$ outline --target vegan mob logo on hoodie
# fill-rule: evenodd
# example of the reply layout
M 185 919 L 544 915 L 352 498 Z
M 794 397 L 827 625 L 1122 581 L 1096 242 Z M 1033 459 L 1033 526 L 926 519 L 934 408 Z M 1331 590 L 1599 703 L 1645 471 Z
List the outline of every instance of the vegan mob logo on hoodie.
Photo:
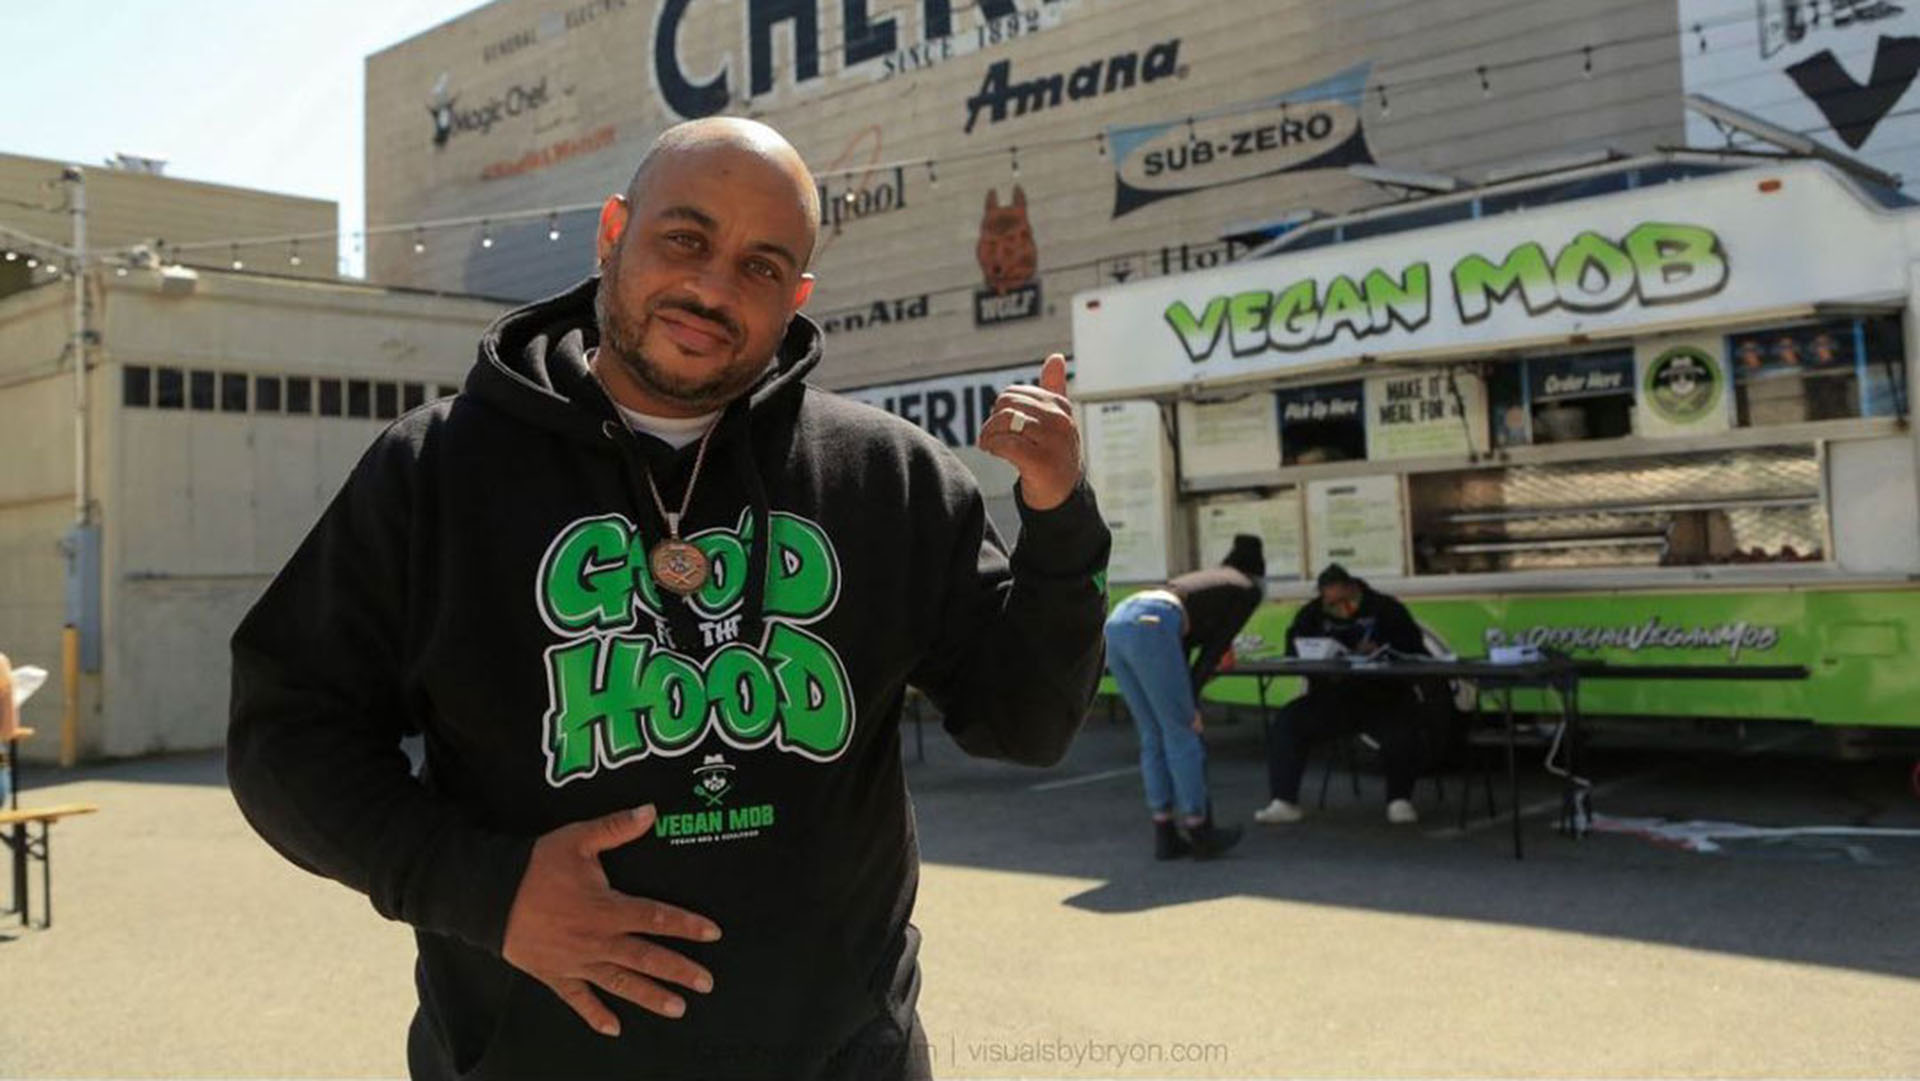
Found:
M 675 650 L 659 591 L 648 570 L 646 540 L 626 516 L 609 514 L 575 520 L 559 532 L 543 556 L 536 583 L 537 604 L 548 627 L 566 640 L 544 651 L 550 705 L 543 719 L 547 780 L 554 787 L 654 756 L 677 757 L 691 753 L 711 735 L 740 751 L 769 747 L 823 763 L 838 758 L 850 744 L 857 709 L 844 664 L 832 646 L 806 628 L 834 610 L 842 578 L 836 552 L 822 527 L 792 513 L 771 514 L 770 555 L 762 612 L 765 630 L 758 642 L 739 641 L 754 525 L 745 512 L 734 527 L 712 529 L 686 538 L 708 556 L 713 571 L 705 587 L 688 597 L 708 652 L 702 660 Z

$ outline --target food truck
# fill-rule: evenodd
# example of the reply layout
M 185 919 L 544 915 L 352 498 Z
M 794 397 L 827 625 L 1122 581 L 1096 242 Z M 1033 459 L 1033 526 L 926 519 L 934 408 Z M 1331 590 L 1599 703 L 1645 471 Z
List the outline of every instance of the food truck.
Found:
M 1235 643 L 1240 658 L 1280 656 L 1288 622 L 1321 568 L 1335 562 L 1408 603 L 1436 650 L 1477 657 L 1493 646 L 1527 644 L 1620 663 L 1804 665 L 1805 679 L 1759 682 L 1603 681 L 1583 686 L 1580 704 L 1590 718 L 1772 731 L 1756 722 L 1790 720 L 1893 741 L 1920 733 L 1920 442 L 1910 423 L 1920 216 L 1909 200 L 1825 162 L 1673 152 L 1613 161 L 1305 222 L 1244 259 L 1204 272 L 1135 280 L 1073 298 L 1074 395 L 1083 414 L 1089 470 L 1115 538 L 1109 585 L 1118 594 L 1220 559 L 1235 532 L 1264 537 L 1269 597 Z M 1210 699 L 1253 702 L 1253 681 L 1222 679 L 1208 686 Z

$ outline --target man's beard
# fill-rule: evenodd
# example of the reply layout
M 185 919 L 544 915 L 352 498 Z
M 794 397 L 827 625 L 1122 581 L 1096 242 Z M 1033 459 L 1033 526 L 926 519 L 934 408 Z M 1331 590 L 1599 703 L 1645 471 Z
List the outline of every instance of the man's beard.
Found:
M 720 409 L 758 382 L 767 366 L 731 357 L 715 371 L 702 377 L 689 378 L 670 372 L 646 356 L 641 344 L 645 328 L 630 317 L 612 284 L 619 274 L 617 257 L 609 261 L 596 291 L 595 308 L 599 336 L 597 356 L 614 361 L 651 395 L 689 409 L 708 412 Z M 737 324 L 715 313 L 695 312 L 730 327 L 737 342 L 741 336 Z M 689 307 L 670 303 L 667 307 Z

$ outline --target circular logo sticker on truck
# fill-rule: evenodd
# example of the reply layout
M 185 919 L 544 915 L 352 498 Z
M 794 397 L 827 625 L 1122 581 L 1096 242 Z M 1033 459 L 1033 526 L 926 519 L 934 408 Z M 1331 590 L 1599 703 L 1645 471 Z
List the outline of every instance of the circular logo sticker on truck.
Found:
M 1654 413 L 1667 422 L 1678 425 L 1693 424 L 1710 415 L 1720 404 L 1725 381 L 1720 364 L 1712 354 L 1694 345 L 1677 345 L 1662 352 L 1648 365 L 1645 384 L 1641 389 Z

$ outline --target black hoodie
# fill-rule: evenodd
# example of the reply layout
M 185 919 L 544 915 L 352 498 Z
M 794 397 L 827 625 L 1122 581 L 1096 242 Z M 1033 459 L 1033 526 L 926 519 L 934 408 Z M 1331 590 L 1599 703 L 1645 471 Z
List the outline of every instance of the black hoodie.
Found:
M 504 316 L 489 330 L 461 394 L 407 414 L 377 438 L 313 530 L 235 633 L 228 777 L 242 811 L 256 830 L 293 863 L 367 893 L 378 912 L 416 927 L 419 1002 L 408 1047 L 416 1077 L 814 1078 L 858 1031 L 908 1024 L 918 991 L 917 932 L 910 928 L 918 861 L 897 736 L 905 688 L 923 688 L 967 752 L 1032 764 L 1057 762 L 1077 729 L 1101 672 L 1102 582 L 1110 539 L 1084 484 L 1059 508 L 1022 512 L 1023 536 L 1009 559 L 967 469 L 936 441 L 898 418 L 806 385 L 819 359 L 819 328 L 794 318 L 771 373 L 721 414 L 682 532 L 714 557 L 714 582 L 690 604 L 654 589 L 643 558 L 664 528 L 645 483 L 650 468 L 669 507 L 678 506 L 695 454 L 627 430 L 583 360 L 594 334 L 594 281 Z M 670 1021 L 601 994 L 622 1020 L 620 1038 L 599 1037 L 543 986 L 499 958 L 506 921 L 534 839 L 557 826 L 652 802 L 662 816 L 653 834 L 601 857 L 614 888 L 706 914 L 725 931 L 718 943 L 665 942 L 712 970 L 716 987 Z M 399 741 L 423 733 L 424 765 L 416 778 Z

